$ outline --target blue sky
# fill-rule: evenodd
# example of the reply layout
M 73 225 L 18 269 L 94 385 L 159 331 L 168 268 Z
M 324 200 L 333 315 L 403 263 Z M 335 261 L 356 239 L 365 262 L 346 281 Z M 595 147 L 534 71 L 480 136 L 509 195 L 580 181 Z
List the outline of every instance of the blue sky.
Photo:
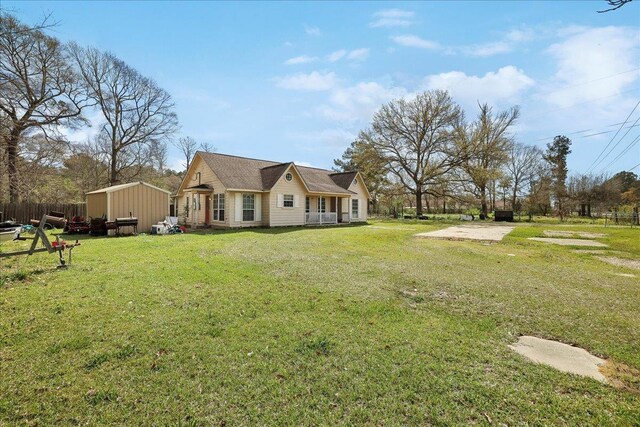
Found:
M 516 141 L 543 146 L 556 134 L 567 134 L 574 142 L 568 165 L 573 172 L 616 172 L 640 164 L 640 142 L 613 161 L 640 133 L 640 127 L 624 128 L 612 138 L 640 99 L 640 1 L 633 2 L 617 11 L 601 14 L 595 13 L 606 6 L 604 1 L 432 2 L 269 3 L 261 2 L 16 2 L 3 0 L 3 6 L 28 23 L 34 23 L 48 12 L 60 23 L 53 31 L 58 38 L 111 51 L 144 74 L 150 76 L 173 95 L 181 125 L 181 133 L 212 144 L 222 153 L 294 162 L 328 168 L 369 122 L 373 113 L 384 102 L 434 88 L 448 89 L 470 119 L 475 116 L 478 102 L 488 102 L 498 109 L 520 104 L 523 116 L 514 131 Z M 611 140 L 606 159 L 592 168 L 594 160 Z M 177 166 L 182 161 L 176 149 L 170 148 L 170 164 Z M 640 117 L 639 105 L 626 127 Z M 86 131 L 72 136 L 86 139 Z

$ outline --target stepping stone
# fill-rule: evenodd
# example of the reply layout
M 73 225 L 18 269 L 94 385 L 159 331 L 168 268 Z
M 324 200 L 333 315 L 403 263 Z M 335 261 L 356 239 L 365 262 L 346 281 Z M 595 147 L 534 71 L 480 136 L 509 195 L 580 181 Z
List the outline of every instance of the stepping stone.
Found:
M 506 226 L 492 226 L 470 225 L 468 226 L 453 226 L 445 229 L 429 232 L 416 234 L 415 237 L 422 237 L 446 239 L 459 240 L 499 241 L 500 241 L 515 228 L 514 227 Z
M 601 247 L 609 247 L 606 244 L 592 240 L 578 239 L 556 238 L 537 238 L 528 238 L 528 240 L 538 241 L 539 242 L 548 243 L 566 246 L 578 246 Z
M 543 235 L 547 237 L 562 237 L 569 238 L 574 237 L 574 233 L 570 231 L 566 231 L 548 230 L 543 230 Z
M 634 260 L 615 257 L 595 256 L 597 259 L 610 264 L 616 266 L 624 267 L 632 269 L 640 270 L 640 260 Z
M 606 377 L 600 372 L 599 367 L 605 363 L 605 360 L 591 354 L 586 350 L 556 341 L 548 340 L 530 336 L 521 336 L 517 342 L 508 347 L 526 358 L 534 362 L 550 366 L 561 371 L 592 378 L 604 383 L 608 383 Z

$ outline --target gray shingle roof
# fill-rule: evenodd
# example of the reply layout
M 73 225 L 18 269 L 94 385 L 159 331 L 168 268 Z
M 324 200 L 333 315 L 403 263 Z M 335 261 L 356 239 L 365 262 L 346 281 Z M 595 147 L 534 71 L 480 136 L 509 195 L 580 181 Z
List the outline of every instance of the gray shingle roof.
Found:
M 283 163 L 215 153 L 197 152 L 212 170 L 226 188 L 260 191 L 269 191 L 275 184 L 287 168 L 293 164 L 292 162 Z M 345 187 L 338 185 L 334 177 L 343 175 L 327 170 L 295 165 L 305 183 L 311 192 L 343 194 L 354 194 Z
M 357 175 L 356 170 L 351 172 L 333 173 L 330 175 L 333 181 L 339 186 L 345 189 L 348 189 Z

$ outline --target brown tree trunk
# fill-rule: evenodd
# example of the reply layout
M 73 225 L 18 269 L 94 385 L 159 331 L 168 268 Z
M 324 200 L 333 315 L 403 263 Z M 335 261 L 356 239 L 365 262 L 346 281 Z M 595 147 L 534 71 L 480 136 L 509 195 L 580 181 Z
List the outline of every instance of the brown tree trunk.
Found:
M 110 185 L 115 185 L 119 183 L 117 167 L 117 151 L 114 149 L 112 149 L 110 167 Z
M 420 217 L 422 214 L 422 198 L 423 194 L 421 189 L 417 188 L 415 193 L 416 197 L 416 217 Z
M 15 203 L 19 202 L 19 178 L 17 169 L 18 151 L 18 144 L 22 130 L 15 127 L 10 134 L 7 143 L 6 151 L 7 155 L 7 169 L 9 181 L 9 203 Z
M 481 212 L 483 215 L 484 219 L 486 219 L 488 215 L 488 209 L 486 197 L 486 187 L 484 186 L 480 188 L 481 208 Z

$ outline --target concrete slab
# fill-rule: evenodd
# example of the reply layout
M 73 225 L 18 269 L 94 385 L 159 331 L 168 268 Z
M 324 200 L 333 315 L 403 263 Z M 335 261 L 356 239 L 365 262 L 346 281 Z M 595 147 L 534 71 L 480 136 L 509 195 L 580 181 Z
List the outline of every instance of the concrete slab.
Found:
M 542 234 L 546 237 L 574 237 L 574 233 L 570 231 L 547 230 L 546 230 L 544 230 Z
M 615 257 L 595 256 L 597 259 L 615 266 L 619 266 L 628 268 L 633 269 L 640 270 L 640 260 L 634 260 Z
M 592 378 L 607 384 L 607 378 L 600 372 L 599 367 L 605 363 L 605 360 L 592 355 L 583 349 L 559 342 L 530 336 L 521 336 L 516 344 L 508 346 L 513 350 L 534 362 L 550 366 L 561 371 Z
M 591 239 L 602 238 L 607 237 L 607 234 L 602 233 L 580 232 L 567 231 L 555 230 L 544 230 L 542 234 L 546 237 L 554 237 L 573 238 L 575 237 L 587 239 Z
M 527 238 L 530 240 L 566 246 L 578 246 L 601 247 L 609 247 L 606 244 L 592 240 L 580 239 L 558 238 L 537 238 Z
M 461 225 L 459 226 L 453 226 L 445 229 L 424 233 L 419 233 L 414 236 L 418 237 L 437 238 L 443 239 L 462 240 L 495 241 L 500 241 L 515 228 L 511 226 L 493 225 Z

